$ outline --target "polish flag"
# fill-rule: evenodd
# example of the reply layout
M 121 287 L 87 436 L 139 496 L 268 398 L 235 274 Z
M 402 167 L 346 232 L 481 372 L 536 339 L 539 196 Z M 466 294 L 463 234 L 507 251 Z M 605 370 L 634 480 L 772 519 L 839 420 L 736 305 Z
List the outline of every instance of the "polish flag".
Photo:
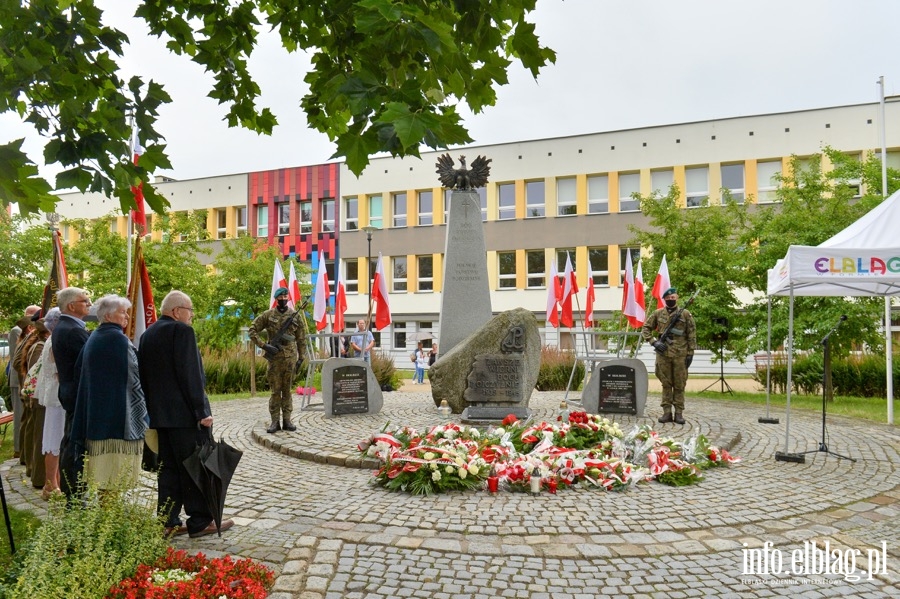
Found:
M 318 332 L 324 329 L 328 326 L 327 311 L 327 306 L 329 295 L 329 290 L 328 281 L 323 252 L 319 252 L 318 271 L 314 294 L 314 305 L 313 316 Z
M 594 324 L 593 317 L 593 308 L 595 300 L 594 283 L 592 269 L 588 261 L 588 285 L 586 289 L 586 300 L 584 320 L 584 325 L 586 329 L 592 329 Z
M 568 251 L 563 277 L 563 291 L 561 303 L 561 310 L 560 323 L 564 326 L 571 328 L 574 324 L 572 310 L 572 301 L 573 297 L 578 291 L 577 283 Z
M 144 198 L 142 189 L 143 180 L 135 186 L 131 186 L 131 190 L 134 196 L 136 207 L 131 213 L 133 223 L 140 227 L 139 235 L 145 234 L 147 226 Z M 144 150 L 139 141 L 138 132 L 136 127 L 134 127 L 132 141 L 132 151 L 133 165 L 138 166 L 139 158 L 142 154 Z
M 345 295 L 345 290 L 343 282 L 340 279 L 337 284 L 335 304 L 335 310 L 333 332 L 341 332 L 346 328 L 344 316 L 347 309 L 347 303 Z
M 548 294 L 546 312 L 546 320 L 550 322 L 554 327 L 559 327 L 558 309 L 558 304 L 562 294 L 562 290 L 559 281 L 555 256 L 551 266 L 547 287 Z
M 635 274 L 635 293 L 636 301 L 641 310 L 643 311 L 644 317 L 646 317 L 646 312 L 645 291 L 642 270 L 642 261 L 639 259 L 637 270 Z
M 383 263 L 381 254 L 380 252 L 374 277 L 372 291 L 372 296 L 371 300 L 376 303 L 375 330 L 380 330 L 392 323 L 388 295 L 388 290 L 383 268 Z
M 657 299 L 657 309 L 664 307 L 665 303 L 663 299 L 663 293 L 671 287 L 666 256 L 664 255 L 661 262 L 658 274 L 657 275 L 652 290 L 652 296 Z
M 645 318 L 645 311 L 637 304 L 634 275 L 632 263 L 630 249 L 628 249 L 626 255 L 626 267 L 625 282 L 623 290 L 623 306 L 622 311 L 631 327 L 638 328 L 642 326 Z
M 290 263 L 288 284 L 289 300 L 288 304 L 290 309 L 296 309 L 301 305 L 302 295 L 296 273 L 294 263 L 292 260 Z
M 274 266 L 272 284 L 270 294 L 270 308 L 274 308 L 276 306 L 276 302 L 274 296 L 276 290 L 280 288 L 287 288 L 287 283 L 279 260 L 276 258 Z

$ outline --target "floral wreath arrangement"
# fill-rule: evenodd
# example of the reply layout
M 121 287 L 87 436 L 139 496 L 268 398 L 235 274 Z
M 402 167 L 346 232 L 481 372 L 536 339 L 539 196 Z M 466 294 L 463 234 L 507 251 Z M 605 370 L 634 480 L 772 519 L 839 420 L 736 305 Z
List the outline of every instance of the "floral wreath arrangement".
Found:
M 274 581 L 273 571 L 250 559 L 233 560 L 230 556 L 211 559 L 200 553 L 190 557 L 184 550 L 175 550 L 169 547 L 165 556 L 160 557 L 153 565 L 141 564 L 134 575 L 118 583 L 107 594 L 107 599 L 193 599 L 199 597 L 218 599 L 265 599 Z
M 661 437 L 647 425 L 636 427 L 626 435 L 616 423 L 604 417 L 583 412 L 573 412 L 557 423 L 520 421 L 512 414 L 505 418 L 500 426 L 485 430 L 453 423 L 431 427 L 424 435 L 407 425 L 388 432 L 388 426 L 359 444 L 357 448 L 364 456 L 377 458 L 383 464 L 374 474 L 373 482 L 390 490 L 426 495 L 454 490 L 480 489 L 517 491 L 537 493 L 544 489 L 554 494 L 559 488 L 579 486 L 614 491 L 624 490 L 640 482 L 654 480 L 672 486 L 682 486 L 701 482 L 703 470 L 735 463 L 741 459 L 715 446 L 702 434 L 683 442 Z

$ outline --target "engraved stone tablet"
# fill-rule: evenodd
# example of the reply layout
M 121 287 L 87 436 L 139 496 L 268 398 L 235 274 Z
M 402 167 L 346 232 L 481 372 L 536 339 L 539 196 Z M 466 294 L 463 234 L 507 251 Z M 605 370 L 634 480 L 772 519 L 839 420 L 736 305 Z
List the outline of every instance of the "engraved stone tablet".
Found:
M 522 353 L 504 354 L 478 354 L 467 378 L 467 387 L 463 395 L 468 405 L 462 416 L 462 421 L 501 420 L 511 413 L 522 419 L 527 418 L 530 413 L 526 403 L 530 395 L 526 390 L 525 359 Z
M 369 365 L 361 360 L 338 358 L 332 358 L 325 361 L 322 368 L 323 403 L 326 417 L 330 417 L 354 414 L 367 414 L 380 412 L 383 406 L 383 394 Z
M 595 367 L 591 377 L 582 395 L 582 403 L 586 412 L 598 414 L 603 413 L 616 413 L 629 414 L 643 417 L 648 388 L 648 376 L 646 368 L 642 361 L 634 359 L 618 359 L 601 362 Z

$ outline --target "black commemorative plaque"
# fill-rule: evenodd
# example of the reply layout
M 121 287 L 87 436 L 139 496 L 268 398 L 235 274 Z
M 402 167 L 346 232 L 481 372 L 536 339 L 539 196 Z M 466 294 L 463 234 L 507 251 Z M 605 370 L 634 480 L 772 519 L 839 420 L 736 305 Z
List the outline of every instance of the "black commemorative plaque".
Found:
M 621 365 L 611 365 L 599 368 L 599 403 L 598 412 L 633 414 L 637 414 L 636 373 L 634 368 Z
M 333 372 L 332 393 L 332 415 L 368 413 L 369 409 L 367 379 L 367 370 L 364 365 L 358 366 L 346 366 L 335 368 Z

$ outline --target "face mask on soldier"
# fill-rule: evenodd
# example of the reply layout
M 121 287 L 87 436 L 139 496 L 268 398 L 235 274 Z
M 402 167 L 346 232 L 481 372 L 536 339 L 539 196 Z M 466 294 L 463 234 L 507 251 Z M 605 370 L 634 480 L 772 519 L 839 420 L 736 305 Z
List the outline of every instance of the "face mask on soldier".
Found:
M 675 308 L 677 304 L 677 300 L 673 299 L 666 299 L 665 302 L 667 308 Z
M 282 313 L 286 312 L 288 308 L 288 303 L 286 297 L 285 299 L 279 298 L 277 301 L 277 310 Z

